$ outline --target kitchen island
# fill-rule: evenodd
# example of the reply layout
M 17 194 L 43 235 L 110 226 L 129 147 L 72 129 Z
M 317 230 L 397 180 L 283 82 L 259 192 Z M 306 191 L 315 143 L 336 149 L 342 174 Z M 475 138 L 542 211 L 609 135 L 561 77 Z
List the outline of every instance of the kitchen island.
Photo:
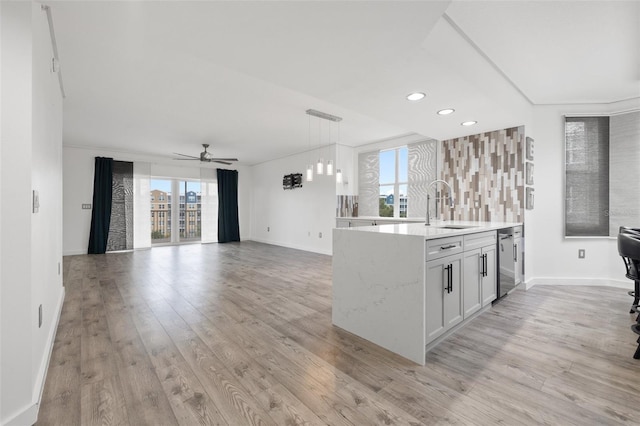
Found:
M 489 222 L 439 222 L 426 227 L 423 223 L 407 223 L 333 229 L 333 293 L 332 320 L 333 324 L 413 361 L 421 365 L 425 364 L 425 352 L 465 323 L 489 308 L 496 297 L 497 267 L 497 230 L 522 225 L 518 223 Z

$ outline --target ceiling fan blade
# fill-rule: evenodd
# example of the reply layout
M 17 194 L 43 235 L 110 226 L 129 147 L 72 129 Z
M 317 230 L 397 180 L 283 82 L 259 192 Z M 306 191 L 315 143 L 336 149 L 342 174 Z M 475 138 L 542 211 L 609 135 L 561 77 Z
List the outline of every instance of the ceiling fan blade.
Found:
M 209 160 L 216 161 L 240 161 L 236 158 L 212 158 Z
M 191 158 L 192 159 L 199 159 L 201 158 L 189 155 L 179 153 L 175 153 L 175 151 L 173 154 L 182 156 Z
M 216 160 L 211 160 L 209 161 L 214 162 L 227 165 L 231 165 L 232 163 L 224 161 Z
M 199 160 L 197 161 L 201 160 L 198 158 L 173 158 L 173 160 L 190 161 L 194 161 Z

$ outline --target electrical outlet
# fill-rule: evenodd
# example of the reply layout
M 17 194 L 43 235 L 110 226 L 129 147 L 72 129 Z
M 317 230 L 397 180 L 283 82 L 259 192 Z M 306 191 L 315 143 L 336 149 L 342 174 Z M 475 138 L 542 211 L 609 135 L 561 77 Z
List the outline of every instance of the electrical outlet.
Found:
M 82 209 L 91 209 L 91 204 L 82 204 Z
M 319 238 L 322 238 L 322 232 L 319 232 Z
M 39 314 L 38 321 L 38 327 L 41 328 L 43 320 L 43 308 L 41 303 L 39 306 L 38 316 Z
M 270 227 L 267 227 L 267 232 L 270 232 Z
M 62 274 L 61 273 L 61 264 L 62 263 L 58 262 L 58 275 Z
M 579 249 L 578 252 L 578 258 L 580 259 L 584 259 L 585 257 L 585 249 Z
M 311 234 L 309 230 L 308 232 L 308 236 L 309 238 Z

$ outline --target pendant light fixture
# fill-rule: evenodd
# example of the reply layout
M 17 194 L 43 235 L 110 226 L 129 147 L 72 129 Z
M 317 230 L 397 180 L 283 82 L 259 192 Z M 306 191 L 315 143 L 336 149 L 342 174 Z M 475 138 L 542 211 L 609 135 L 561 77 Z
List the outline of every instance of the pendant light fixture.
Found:
M 328 176 L 332 176 L 333 175 L 333 171 L 334 167 L 333 160 L 328 160 L 327 163 L 327 168 L 326 173 Z
M 331 159 L 327 160 L 326 171 L 327 176 L 333 176 L 334 172 L 334 167 L 333 160 L 330 158 Z M 332 157 L 331 152 L 332 131 L 332 126 L 330 122 L 329 125 L 329 157 Z
M 306 172 L 306 177 L 308 182 L 313 181 L 314 167 L 315 169 L 315 174 L 320 175 L 325 175 L 325 165 L 321 154 L 322 152 L 322 129 L 320 119 L 318 122 L 318 160 L 315 165 L 311 162 L 307 167 Z M 339 123 L 343 118 L 312 109 L 309 109 L 305 112 L 310 116 L 314 116 L 323 119 Z M 332 159 L 328 159 L 326 166 L 326 175 L 330 176 L 334 176 L 334 163 Z M 311 151 L 311 118 L 309 117 L 309 132 L 308 137 L 309 147 L 309 151 Z M 336 173 L 336 179 L 342 180 L 341 173 L 337 168 Z M 331 146 L 331 125 L 329 128 L 329 142 Z M 336 145 L 336 155 L 337 153 L 337 143 Z M 337 175 L 340 172 L 340 178 Z
M 306 181 L 308 182 L 312 182 L 313 180 L 313 166 L 311 162 L 311 116 L 309 116 L 308 125 L 308 137 L 309 153 L 310 161 L 306 169 Z
M 319 156 L 318 160 L 316 164 L 316 172 L 319 176 L 324 174 L 324 162 L 321 156 L 321 146 L 322 134 L 321 123 L 319 119 L 318 122 L 318 150 Z
M 336 166 L 338 163 L 338 159 L 339 143 L 341 142 L 340 137 L 340 122 L 338 122 L 338 138 L 335 145 L 336 145 Z M 340 168 L 336 168 L 336 183 L 342 184 L 343 182 L 343 177 L 342 172 Z

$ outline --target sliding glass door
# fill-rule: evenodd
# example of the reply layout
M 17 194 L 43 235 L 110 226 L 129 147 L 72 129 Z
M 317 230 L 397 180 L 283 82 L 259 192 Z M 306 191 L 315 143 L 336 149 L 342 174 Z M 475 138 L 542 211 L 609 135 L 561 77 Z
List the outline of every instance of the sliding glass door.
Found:
M 155 179 L 151 179 L 150 183 L 151 217 L 151 240 L 152 244 L 166 243 L 170 243 L 172 234 L 171 229 L 171 200 L 172 180 Z
M 179 212 L 180 216 L 179 227 L 179 237 L 180 241 L 187 242 L 201 241 L 201 187 L 200 182 L 188 181 L 180 181 L 180 199 Z
M 174 244 L 184 242 L 201 242 L 201 184 L 197 181 L 185 181 L 174 179 L 151 179 L 150 193 L 151 201 L 151 238 L 152 244 Z M 173 194 L 180 194 L 175 198 Z M 179 218 L 176 222 L 173 218 Z

